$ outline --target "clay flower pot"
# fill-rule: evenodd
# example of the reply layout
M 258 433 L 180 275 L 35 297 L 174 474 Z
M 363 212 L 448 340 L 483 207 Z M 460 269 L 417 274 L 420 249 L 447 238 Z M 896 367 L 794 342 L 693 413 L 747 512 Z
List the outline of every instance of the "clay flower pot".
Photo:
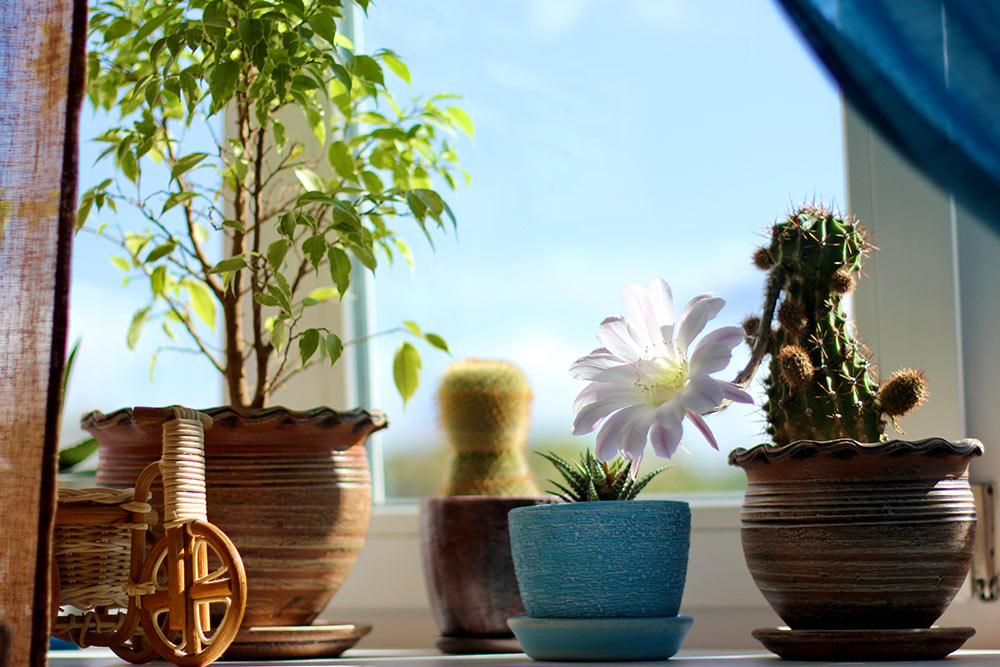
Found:
M 910 629 L 930 627 L 951 602 L 969 572 L 976 520 L 975 507 L 967 476 L 969 461 L 983 452 L 978 440 L 947 441 L 936 438 L 914 442 L 898 441 L 864 444 L 849 439 L 824 442 L 798 441 L 782 446 L 760 445 L 749 450 L 738 449 L 731 453 L 729 462 L 744 469 L 749 481 L 742 512 L 742 541 L 746 562 L 754 581 L 775 611 L 794 630 L 823 629 Z
M 508 622 L 528 655 L 537 660 L 589 661 L 594 660 L 652 660 L 669 658 L 677 652 L 693 620 L 688 616 L 678 616 L 687 570 L 690 536 L 690 508 L 686 502 L 653 500 L 562 503 L 513 509 L 509 515 L 512 557 L 527 616 L 511 618 Z
M 427 497 L 420 502 L 420 540 L 425 580 L 434 617 L 443 639 L 509 639 L 514 637 L 507 624 L 507 618 L 525 614 L 511 556 L 507 514 L 511 509 L 551 502 L 551 498 L 535 496 L 503 497 L 478 496 Z M 489 647 L 490 642 L 444 641 L 435 643 L 445 652 L 460 652 L 463 644 L 483 650 Z
M 279 407 L 257 410 L 222 407 L 202 410 L 214 418 L 214 426 L 205 432 L 208 519 L 226 533 L 242 555 L 248 579 L 248 601 L 242 627 L 310 625 L 342 583 L 364 544 L 369 522 L 371 498 L 370 476 L 364 443 L 369 434 L 388 425 L 383 414 L 361 410 L 339 413 L 327 408 L 298 412 Z M 135 424 L 130 408 L 105 415 L 97 411 L 84 416 L 83 425 L 101 444 L 97 481 L 100 486 L 131 487 L 145 465 L 160 458 L 161 444 L 160 428 Z M 157 482 L 153 492 L 154 507 L 162 507 L 162 489 Z

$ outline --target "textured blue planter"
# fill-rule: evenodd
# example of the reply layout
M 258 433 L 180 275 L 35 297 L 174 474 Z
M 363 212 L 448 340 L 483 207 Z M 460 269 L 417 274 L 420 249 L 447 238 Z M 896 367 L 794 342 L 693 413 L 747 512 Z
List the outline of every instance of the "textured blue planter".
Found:
M 690 538 L 690 508 L 686 502 L 651 500 L 647 501 L 601 501 L 532 506 L 513 509 L 508 516 L 514 567 L 526 613 L 532 618 L 594 618 L 667 617 L 678 614 L 686 576 Z

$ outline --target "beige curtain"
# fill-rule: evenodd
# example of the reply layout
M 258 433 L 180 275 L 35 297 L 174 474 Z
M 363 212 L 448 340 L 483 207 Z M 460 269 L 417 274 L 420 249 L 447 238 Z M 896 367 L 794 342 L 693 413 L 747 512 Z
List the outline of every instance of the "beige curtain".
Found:
M 66 337 L 71 244 L 76 202 L 76 137 L 85 66 L 86 3 L 82 0 L 1 0 L 0 5 L 0 660 L 5 666 L 44 665 L 48 638 L 48 577 L 55 498 L 55 480 L 60 384 Z

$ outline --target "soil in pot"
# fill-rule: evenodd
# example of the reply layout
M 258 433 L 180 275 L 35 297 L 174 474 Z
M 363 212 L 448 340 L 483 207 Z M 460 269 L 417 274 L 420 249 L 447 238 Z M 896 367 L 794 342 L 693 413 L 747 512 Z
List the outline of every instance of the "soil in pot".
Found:
M 248 577 L 248 604 L 242 627 L 308 625 L 315 619 L 344 580 L 364 544 L 370 516 L 370 476 L 364 442 L 369 434 L 388 425 L 384 415 L 361 410 L 339 413 L 327 408 L 298 412 L 278 407 L 254 411 L 224 407 L 202 410 L 214 418 L 214 426 L 205 433 L 208 518 L 234 541 L 243 559 Z M 128 408 L 106 415 L 96 412 L 85 416 L 83 426 L 101 443 L 97 481 L 100 486 L 131 487 L 144 467 L 161 456 L 160 428 L 136 425 Z M 154 486 L 154 507 L 162 507 L 162 487 Z

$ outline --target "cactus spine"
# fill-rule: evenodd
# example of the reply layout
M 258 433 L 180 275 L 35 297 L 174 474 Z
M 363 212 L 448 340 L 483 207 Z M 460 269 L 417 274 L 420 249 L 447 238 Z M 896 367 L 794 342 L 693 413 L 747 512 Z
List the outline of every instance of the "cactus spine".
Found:
M 864 258 L 873 248 L 864 231 L 853 218 L 844 219 L 818 205 L 802 207 L 772 227 L 770 244 L 754 252 L 753 264 L 769 271 L 768 299 L 763 312 L 773 312 L 776 298 L 782 299 L 777 309 L 778 328 L 771 332 L 769 319 L 763 327 L 757 317 L 745 324 L 752 345 L 760 335 L 768 338 L 760 343 L 771 356 L 769 374 L 764 380 L 767 397 L 764 407 L 768 433 L 778 445 L 801 439 L 824 440 L 851 438 L 863 442 L 876 442 L 883 438 L 887 417 L 892 420 L 919 405 L 926 394 L 926 383 L 921 373 L 908 369 L 899 371 L 879 389 L 869 352 L 854 337 L 842 305 L 842 297 L 853 289 Z
M 519 368 L 508 362 L 472 359 L 452 363 L 444 372 L 437 395 L 440 419 L 447 440 L 453 451 L 445 495 L 489 495 L 494 496 L 539 495 L 540 491 L 534 481 L 525 458 L 525 452 L 530 424 L 532 392 L 526 376 Z

